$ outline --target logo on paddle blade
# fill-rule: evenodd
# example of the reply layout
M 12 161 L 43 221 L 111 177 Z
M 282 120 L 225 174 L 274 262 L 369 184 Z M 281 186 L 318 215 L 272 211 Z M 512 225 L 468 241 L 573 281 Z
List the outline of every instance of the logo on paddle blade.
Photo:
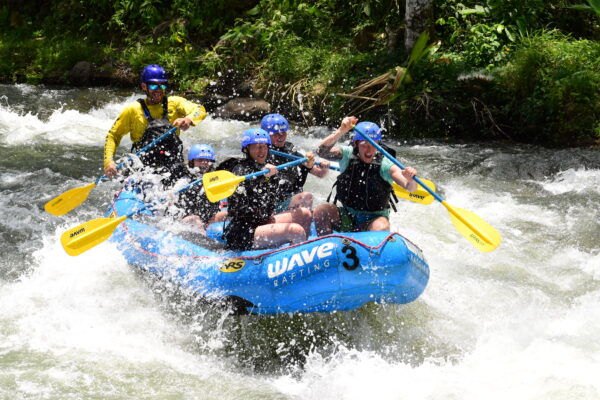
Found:
M 213 182 L 219 180 L 219 177 L 217 176 L 213 176 L 215 177 L 211 177 L 209 180 L 209 182 Z
M 85 228 L 82 228 L 78 230 L 73 232 L 69 235 L 70 237 L 71 238 L 80 234 L 84 232 L 85 232 Z
M 229 273 L 236 272 L 242 269 L 245 265 L 245 261 L 240 259 L 234 259 L 226 261 L 218 268 L 222 272 Z

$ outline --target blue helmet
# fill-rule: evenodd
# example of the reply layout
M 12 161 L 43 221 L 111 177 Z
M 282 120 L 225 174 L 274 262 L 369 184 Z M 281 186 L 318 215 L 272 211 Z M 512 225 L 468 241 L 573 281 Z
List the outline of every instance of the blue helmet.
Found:
M 216 153 L 210 145 L 204 144 L 194 144 L 190 149 L 188 153 L 188 161 L 191 161 L 195 159 L 203 159 L 213 161 L 215 161 L 216 157 Z
M 164 69 L 160 66 L 155 64 L 151 64 L 146 66 L 143 70 L 140 77 L 141 82 L 144 83 L 150 82 L 153 83 L 163 83 L 168 81 L 168 75 Z
M 382 141 L 382 131 L 380 127 L 376 124 L 372 122 L 364 121 L 357 124 L 354 129 L 355 130 L 355 134 L 352 140 L 355 141 L 361 141 L 366 140 L 361 133 L 366 135 L 375 141 Z
M 285 117 L 280 114 L 275 113 L 273 114 L 269 114 L 263 117 L 261 121 L 261 128 L 266 131 L 270 134 L 274 134 L 278 133 L 285 132 L 289 129 L 289 124 Z
M 270 135 L 265 130 L 258 128 L 251 128 L 244 131 L 242 139 L 242 150 L 244 150 L 248 145 L 258 143 L 266 143 L 267 145 L 271 145 Z

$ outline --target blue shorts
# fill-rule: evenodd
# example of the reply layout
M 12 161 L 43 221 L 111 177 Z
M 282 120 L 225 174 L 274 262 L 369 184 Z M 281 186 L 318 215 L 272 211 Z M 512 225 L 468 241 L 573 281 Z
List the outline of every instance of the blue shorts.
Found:
M 382 216 L 388 218 L 389 218 L 389 210 L 378 213 L 354 210 L 343 206 L 338 208 L 341 223 L 339 231 L 342 232 L 354 232 L 366 230 L 369 224 L 375 219 Z
M 292 197 L 290 197 L 285 200 L 281 202 L 277 203 L 274 213 L 277 214 L 287 211 L 289 208 L 289 207 Z

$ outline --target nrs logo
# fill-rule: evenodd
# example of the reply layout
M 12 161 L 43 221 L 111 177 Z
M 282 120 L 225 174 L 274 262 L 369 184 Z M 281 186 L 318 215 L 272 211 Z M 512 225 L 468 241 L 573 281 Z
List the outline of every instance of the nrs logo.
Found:
M 335 245 L 334 243 L 324 243 L 318 246 L 315 246 L 308 250 L 303 250 L 302 252 L 294 254 L 290 257 L 285 257 L 273 263 L 268 263 L 268 278 L 275 278 L 284 273 L 291 270 L 296 267 L 301 267 L 323 259 L 332 256 Z
M 245 265 L 245 261 L 240 259 L 234 259 L 224 262 L 218 269 L 222 272 L 230 273 L 232 272 L 236 272 L 242 269 Z

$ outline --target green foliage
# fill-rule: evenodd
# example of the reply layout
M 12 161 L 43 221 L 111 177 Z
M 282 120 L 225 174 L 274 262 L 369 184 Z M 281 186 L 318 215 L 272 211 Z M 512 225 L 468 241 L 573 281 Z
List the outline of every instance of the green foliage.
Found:
M 507 111 L 513 119 L 520 140 L 552 143 L 575 144 L 590 138 L 600 138 L 600 103 L 598 95 L 600 90 L 600 43 L 584 40 L 575 40 L 555 32 L 533 36 L 524 41 L 521 49 L 516 52 L 512 61 L 498 74 L 501 81 L 508 89 L 511 102 L 507 104 Z
M 595 13 L 585 13 L 571 7 L 583 0 L 433 0 L 431 38 L 442 42 L 434 58 L 405 64 L 409 57 L 401 46 L 404 29 L 404 3 L 397 0 L 207 0 L 200 2 L 189 0 L 58 0 L 10 0 L 0 5 L 0 81 L 68 82 L 68 72 L 78 60 L 115 67 L 133 81 L 143 66 L 153 62 L 165 65 L 179 89 L 211 92 L 250 78 L 258 92 L 277 91 L 278 99 L 300 109 L 297 98 L 303 98 L 302 109 L 325 120 L 338 118 L 355 107 L 348 98 L 336 95 L 370 87 L 374 98 L 385 98 L 369 111 L 373 120 L 384 114 L 399 121 L 404 134 L 475 139 L 511 136 L 519 140 L 573 143 L 586 137 L 598 137 L 598 41 L 600 37 L 600 20 Z M 599 0 L 586 0 L 593 11 Z M 544 34 L 555 29 L 570 35 Z M 397 74 L 408 69 L 410 74 Z

